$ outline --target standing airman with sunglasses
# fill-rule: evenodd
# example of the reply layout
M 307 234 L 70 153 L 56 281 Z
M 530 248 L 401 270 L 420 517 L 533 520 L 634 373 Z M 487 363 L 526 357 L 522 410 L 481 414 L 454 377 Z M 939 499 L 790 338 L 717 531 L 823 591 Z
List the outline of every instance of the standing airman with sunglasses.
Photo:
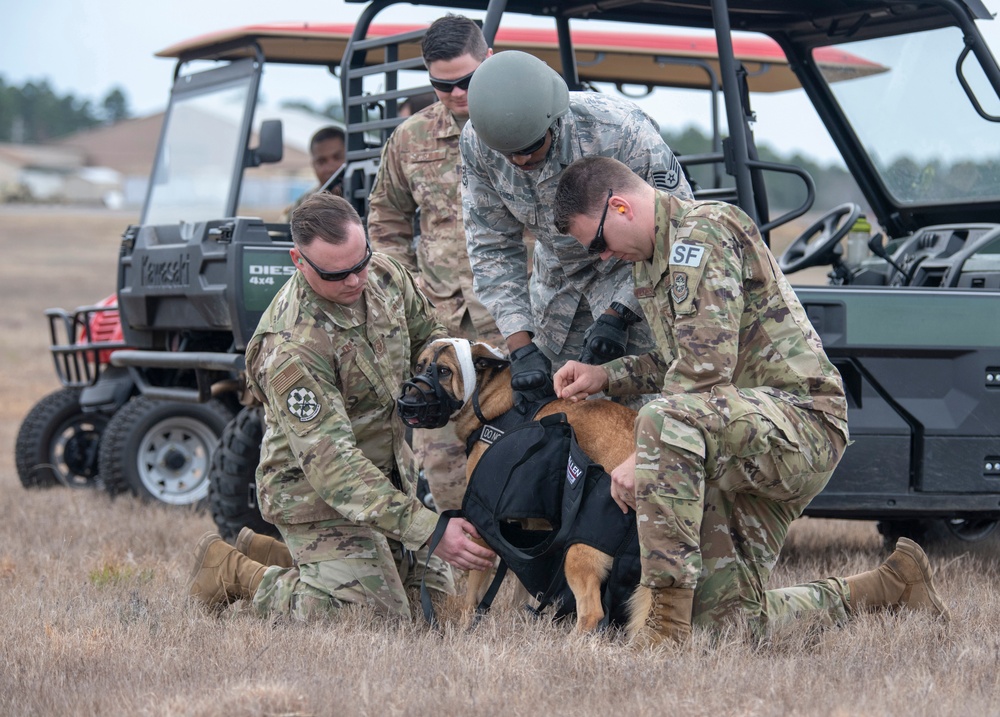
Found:
M 491 53 L 478 25 L 464 16 L 449 14 L 432 23 L 422 41 L 422 53 L 438 102 L 422 110 L 397 127 L 384 146 L 378 173 L 369 198 L 368 230 L 375 249 L 391 255 L 412 271 L 421 290 L 427 295 L 450 336 L 478 340 L 502 347 L 502 338 L 491 315 L 474 294 L 461 213 L 459 135 L 468 118 L 467 91 L 474 72 Z M 460 509 L 465 489 L 465 446 L 454 434 L 452 423 L 438 430 L 414 430 L 413 444 L 437 509 Z M 419 221 L 419 232 L 415 238 L 414 223 Z
M 287 615 L 302 620 L 328 613 L 350 603 L 367 604 L 388 615 L 411 617 L 407 589 L 419 587 L 428 559 L 427 544 L 439 517 L 416 498 L 415 463 L 394 408 L 399 385 L 411 375 L 416 357 L 428 342 L 447 335 L 409 273 L 394 259 L 372 251 L 359 216 L 345 199 L 321 192 L 308 198 L 291 215 L 292 257 L 296 270 L 265 311 L 246 351 L 247 381 L 252 394 L 264 404 L 265 430 L 256 480 L 260 513 L 277 527 L 286 545 L 244 529 L 234 549 L 216 535 L 206 534 L 198 545 L 187 593 L 211 607 L 247 598 L 261 614 Z M 445 561 L 461 569 L 487 569 L 492 563 L 493 553 L 468 539 L 477 533 L 472 525 L 461 519 L 454 530 L 449 527 L 426 569 L 426 585 L 439 595 L 454 593 L 452 573 Z
M 629 265 L 589 255 L 573 238 L 554 230 L 553 203 L 562 169 L 583 156 L 611 156 L 625 163 L 650 184 L 682 198 L 691 198 L 691 190 L 675 157 L 660 135 L 656 123 L 633 102 L 590 92 L 570 92 L 563 78 L 542 61 L 524 52 L 505 51 L 486 59 L 470 82 L 468 99 L 470 122 L 463 131 L 461 145 L 463 164 L 463 213 L 476 293 L 493 315 L 512 355 L 512 383 L 518 401 L 527 404 L 552 396 L 551 369 L 573 358 L 597 365 L 627 353 L 646 352 L 654 346 L 633 291 Z M 535 236 L 533 267 L 529 281 L 524 234 Z

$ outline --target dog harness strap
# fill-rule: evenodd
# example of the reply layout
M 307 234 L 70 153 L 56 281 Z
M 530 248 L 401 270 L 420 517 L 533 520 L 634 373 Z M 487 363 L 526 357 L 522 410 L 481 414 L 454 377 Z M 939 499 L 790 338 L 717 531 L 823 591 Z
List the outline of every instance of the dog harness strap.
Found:
M 491 422 L 483 415 L 479 399 L 480 393 L 479 387 L 477 386 L 472 397 L 472 403 L 474 412 L 477 418 L 481 421 L 484 426 Z
M 502 583 L 508 571 L 508 564 L 501 558 L 497 566 L 494 577 L 490 585 L 476 609 L 470 628 L 475 626 L 486 612 L 490 609 Z
M 478 386 L 472 397 L 472 405 L 475 414 L 482 424 L 469 435 L 466 442 L 466 457 L 470 454 L 476 442 L 481 440 L 490 445 L 507 433 L 520 426 L 531 422 L 533 418 L 542 408 L 555 399 L 551 398 L 540 402 L 522 404 L 522 407 L 527 407 L 525 414 L 513 407 L 504 413 L 492 419 L 488 419 L 483 415 L 479 401 L 479 391 Z
M 435 528 L 428 542 L 428 554 L 420 585 L 420 600 L 425 620 L 431 628 L 435 628 L 439 626 L 434 610 L 429 591 L 426 586 L 426 576 L 429 572 L 430 557 L 440 542 L 452 517 L 462 517 L 462 512 L 458 510 L 448 510 L 441 513 Z

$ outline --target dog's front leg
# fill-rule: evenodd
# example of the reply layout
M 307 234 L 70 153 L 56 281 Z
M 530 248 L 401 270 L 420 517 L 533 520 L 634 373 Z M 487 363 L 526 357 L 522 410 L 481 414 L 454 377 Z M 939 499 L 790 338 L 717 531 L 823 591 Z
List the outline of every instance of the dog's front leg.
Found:
M 613 564 L 612 557 L 585 544 L 575 544 L 568 549 L 565 560 L 565 573 L 567 581 L 576 601 L 577 620 L 575 631 L 579 633 L 588 633 L 594 631 L 604 617 L 600 591 L 601 585 L 607 577 Z
M 484 571 L 474 570 L 468 572 L 466 587 L 466 591 L 463 608 L 465 622 L 471 621 L 473 615 L 488 587 L 491 576 L 494 574 L 494 569 Z M 489 547 L 481 538 L 469 538 L 476 543 L 484 547 Z

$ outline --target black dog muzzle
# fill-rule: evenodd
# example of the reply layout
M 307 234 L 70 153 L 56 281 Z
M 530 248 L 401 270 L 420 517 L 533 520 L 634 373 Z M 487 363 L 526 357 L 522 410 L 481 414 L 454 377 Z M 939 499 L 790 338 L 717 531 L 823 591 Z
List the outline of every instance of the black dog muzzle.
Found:
M 397 399 L 397 412 L 404 423 L 413 428 L 439 428 L 445 426 L 452 415 L 472 399 L 473 405 L 477 406 L 475 398 L 478 382 L 477 371 L 489 368 L 501 368 L 509 365 L 509 361 L 495 348 L 480 342 L 476 343 L 478 353 L 483 346 L 492 356 L 473 357 L 471 342 L 465 339 L 439 339 L 431 343 L 435 348 L 431 361 L 422 373 L 403 383 L 401 396 Z M 464 394 L 461 400 L 449 394 L 441 382 L 441 370 L 437 363 L 441 354 L 448 346 L 454 349 L 458 365 L 458 371 L 462 379 Z
M 451 415 L 462 407 L 463 403 L 449 395 L 441 383 L 437 361 L 432 361 L 424 372 L 403 383 L 401 395 L 397 400 L 397 412 L 404 423 L 413 428 L 439 428 L 446 425 Z

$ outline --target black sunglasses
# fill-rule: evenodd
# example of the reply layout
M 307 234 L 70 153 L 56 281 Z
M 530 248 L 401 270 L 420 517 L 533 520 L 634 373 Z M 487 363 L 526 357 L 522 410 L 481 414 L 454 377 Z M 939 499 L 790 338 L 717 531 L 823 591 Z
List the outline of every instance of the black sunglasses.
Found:
M 607 251 L 607 244 L 604 238 L 604 225 L 607 213 L 613 193 L 613 190 L 609 188 L 607 198 L 595 236 L 591 243 L 587 248 L 587 253 L 591 255 L 597 255 Z
M 546 132 L 538 141 L 523 149 L 514 151 L 507 153 L 510 156 L 528 156 L 538 151 L 544 144 L 547 138 L 548 130 Z
M 373 253 L 370 244 L 366 237 L 366 255 L 364 259 L 354 266 L 346 270 L 331 272 L 323 270 L 312 261 L 299 248 L 299 253 L 318 275 L 321 280 L 331 282 L 338 282 L 346 279 L 353 274 L 360 274 L 368 265 L 372 259 Z
M 455 80 L 442 80 L 431 77 L 429 79 L 431 86 L 438 91 L 445 93 L 450 93 L 457 88 L 467 92 L 470 82 L 475 71 Z

